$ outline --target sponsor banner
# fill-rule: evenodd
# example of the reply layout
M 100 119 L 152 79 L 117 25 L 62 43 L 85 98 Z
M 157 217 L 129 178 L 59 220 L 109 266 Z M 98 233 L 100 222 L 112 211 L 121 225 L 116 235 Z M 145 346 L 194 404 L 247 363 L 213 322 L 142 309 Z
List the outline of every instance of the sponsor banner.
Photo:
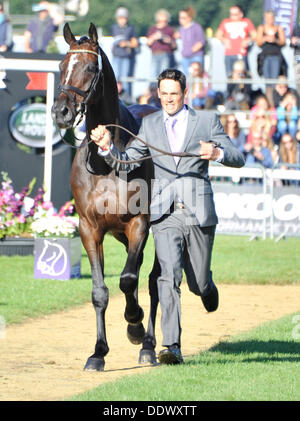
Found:
M 41 148 L 45 147 L 46 116 L 46 104 L 42 103 L 36 103 L 32 104 L 26 104 L 16 108 L 9 117 L 9 129 L 15 140 L 25 145 L 35 148 Z M 52 138 L 53 146 L 61 140 L 61 136 L 55 124 L 53 124 L 53 140 Z M 66 131 L 62 130 L 62 137 Z
M 275 14 L 275 20 L 276 24 L 282 26 L 285 32 L 286 37 L 290 37 L 292 33 L 294 27 L 297 22 L 298 0 L 265 0 L 264 5 L 264 11 L 273 10 Z
M 274 187 L 273 196 L 269 193 L 264 194 L 261 184 L 249 184 L 235 185 L 224 183 L 213 183 L 214 197 L 219 223 L 217 226 L 217 233 L 248 235 L 263 235 L 265 231 L 268 237 L 271 233 L 275 236 L 300 236 L 300 187 L 294 186 L 286 186 Z

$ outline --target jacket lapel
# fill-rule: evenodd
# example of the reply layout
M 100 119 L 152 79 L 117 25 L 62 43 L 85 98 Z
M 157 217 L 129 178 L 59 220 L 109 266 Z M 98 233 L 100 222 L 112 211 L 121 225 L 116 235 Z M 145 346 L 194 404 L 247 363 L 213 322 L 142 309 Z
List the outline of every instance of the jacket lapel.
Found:
M 188 107 L 189 110 L 187 126 L 185 137 L 182 147 L 181 152 L 184 152 L 186 149 L 191 139 L 195 128 L 197 123 L 197 117 L 196 113 L 193 109 L 189 108 Z M 179 158 L 177 165 L 178 166 L 182 158 Z

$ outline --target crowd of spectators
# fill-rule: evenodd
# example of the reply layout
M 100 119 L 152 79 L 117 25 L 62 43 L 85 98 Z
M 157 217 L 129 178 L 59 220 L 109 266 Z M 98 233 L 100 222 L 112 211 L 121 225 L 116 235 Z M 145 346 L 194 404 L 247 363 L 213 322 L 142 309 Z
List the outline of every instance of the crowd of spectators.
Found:
M 288 168 L 287 164 L 300 164 L 300 125 L 299 118 L 300 96 L 300 26 L 296 24 L 289 43 L 295 50 L 294 63 L 286 63 L 281 51 L 286 42 L 284 30 L 280 25 L 276 25 L 273 11 L 269 10 L 264 13 L 264 23 L 256 28 L 249 18 L 245 17 L 240 5 L 232 5 L 229 9 L 229 16 L 221 21 L 215 35 L 224 46 L 224 63 L 228 80 L 225 92 L 217 92 L 212 89 L 210 78 L 205 69 L 206 36 L 202 26 L 197 22 L 195 9 L 191 6 L 180 9 L 178 15 L 179 27 L 175 28 L 170 25 L 171 15 L 165 8 L 157 10 L 146 34 L 147 45 L 151 52 L 151 78 L 155 78 L 163 70 L 168 67 L 178 67 L 187 75 L 189 94 L 187 102 L 197 109 L 216 109 L 220 114 L 225 130 L 233 142 L 245 155 L 247 163 L 259 163 L 269 168 L 279 163 Z M 123 79 L 134 76 L 135 60 L 140 48 L 139 38 L 130 22 L 130 15 L 127 7 L 119 7 L 115 12 L 115 23 L 111 26 L 112 46 L 112 63 L 118 83 L 119 97 L 128 105 L 136 102 L 161 107 L 154 83 L 150 83 L 146 93 L 133 100 L 131 88 L 132 84 Z M 27 26 L 24 35 L 26 52 L 45 52 L 63 20 L 63 16 L 52 2 L 42 1 L 33 6 L 34 16 Z M 252 76 L 248 65 L 248 52 L 255 42 L 261 50 L 257 57 L 257 73 L 265 79 L 273 79 L 273 83 L 266 83 L 264 90 L 253 90 L 250 81 Z M 4 4 L 0 3 L 0 51 L 11 50 L 13 46 L 12 27 L 10 20 L 3 9 Z M 294 66 L 295 82 L 296 90 L 288 85 L 287 72 L 288 66 Z M 177 55 L 181 59 L 176 62 L 174 53 L 178 47 L 177 39 L 180 39 L 181 51 Z M 244 128 L 239 119 L 243 112 L 246 116 L 248 124 Z

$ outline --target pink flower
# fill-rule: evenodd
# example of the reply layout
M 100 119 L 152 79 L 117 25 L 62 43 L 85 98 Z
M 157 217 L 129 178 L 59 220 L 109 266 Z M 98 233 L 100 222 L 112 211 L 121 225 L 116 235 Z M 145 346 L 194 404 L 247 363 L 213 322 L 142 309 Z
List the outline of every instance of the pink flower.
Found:
M 25 223 L 26 221 L 25 217 L 23 216 L 25 215 L 18 215 L 17 218 L 17 222 L 20 223 Z
M 53 208 L 53 203 L 50 201 L 44 201 L 42 204 L 43 209 L 48 210 Z

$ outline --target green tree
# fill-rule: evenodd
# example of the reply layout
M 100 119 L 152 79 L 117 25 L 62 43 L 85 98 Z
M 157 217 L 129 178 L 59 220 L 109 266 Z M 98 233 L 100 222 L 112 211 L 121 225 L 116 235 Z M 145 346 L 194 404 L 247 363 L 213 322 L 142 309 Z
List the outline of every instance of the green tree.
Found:
M 116 8 L 123 5 L 128 8 L 130 12 L 130 21 L 134 26 L 139 36 L 145 35 L 150 25 L 154 24 L 154 15 L 157 10 L 161 8 L 167 9 L 171 15 L 171 24 L 178 28 L 178 11 L 182 8 L 193 6 L 197 13 L 195 20 L 201 24 L 204 29 L 211 27 L 215 31 L 223 18 L 228 17 L 230 6 L 234 4 L 240 4 L 245 11 L 245 15 L 251 19 L 257 27 L 262 21 L 264 0 L 237 0 L 237 2 L 230 0 L 182 0 L 178 2 L 170 0 L 90 0 L 90 9 L 88 15 L 83 17 L 76 17 L 75 21 L 71 21 L 71 27 L 74 33 L 78 35 L 82 35 L 86 34 L 90 22 L 93 22 L 97 27 L 101 27 L 104 35 L 110 35 L 110 26 L 115 20 L 114 16 Z M 10 14 L 32 14 L 32 4 L 37 3 L 38 0 L 10 0 Z

